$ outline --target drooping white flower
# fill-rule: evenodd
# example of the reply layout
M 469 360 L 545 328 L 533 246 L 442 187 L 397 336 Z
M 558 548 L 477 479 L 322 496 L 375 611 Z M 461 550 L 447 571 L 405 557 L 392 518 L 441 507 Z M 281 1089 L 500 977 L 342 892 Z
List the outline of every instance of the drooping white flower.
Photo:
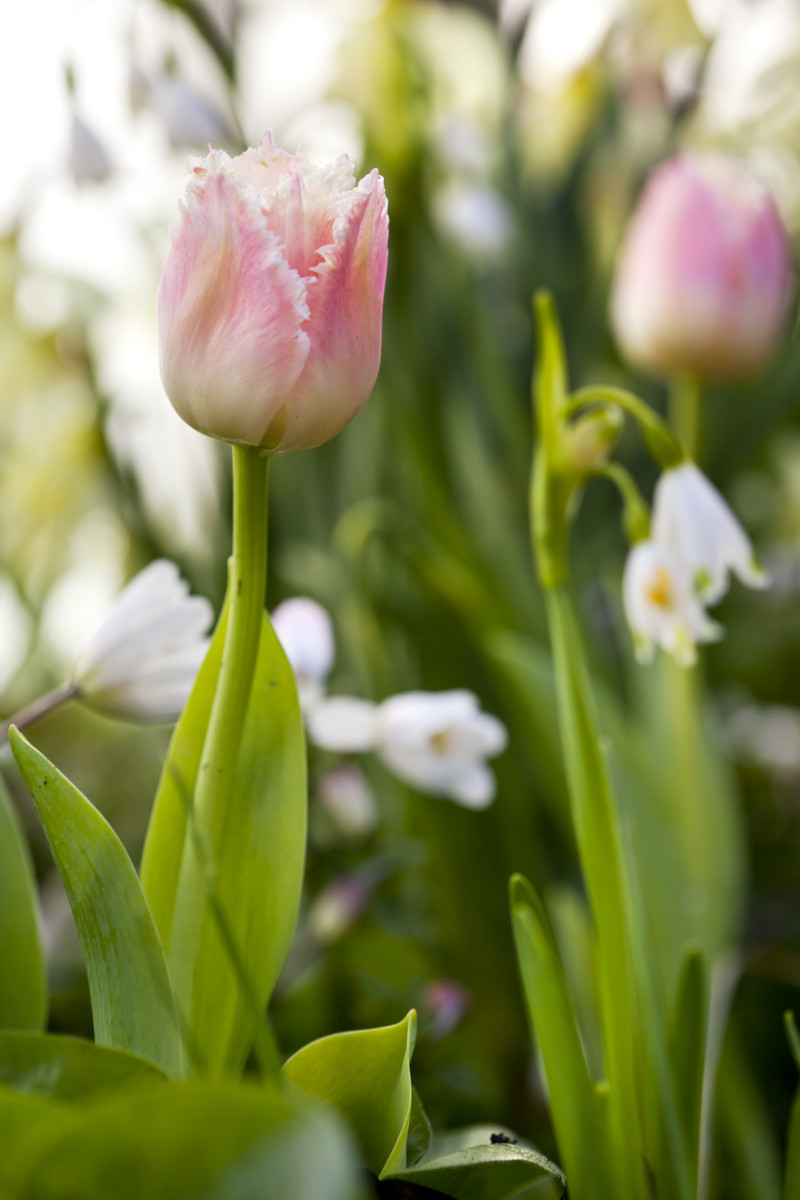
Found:
M 751 543 L 721 494 L 694 463 L 686 462 L 661 474 L 655 490 L 652 523 L 652 540 L 665 548 L 684 564 L 699 598 L 706 605 L 716 603 L 727 590 L 730 572 L 748 586 L 762 588 L 769 584 L 768 576 L 757 564 Z
M 310 598 L 297 597 L 286 600 L 276 607 L 271 616 L 273 627 L 294 672 L 301 709 L 305 712 L 314 703 L 322 697 L 335 655 L 335 644 L 333 628 L 330 616 L 324 608 Z
M 696 644 L 718 640 L 721 628 L 709 619 L 693 590 L 690 576 L 683 562 L 666 547 L 651 539 L 634 544 L 629 553 L 623 577 L 623 599 L 627 619 L 633 634 L 637 658 L 642 662 L 651 661 L 656 646 L 660 646 L 674 657 L 681 666 L 692 666 L 696 660 Z
M 175 720 L 183 709 L 209 645 L 206 635 L 213 619 L 212 605 L 203 597 L 189 595 L 188 588 L 174 563 L 163 559 L 152 562 L 124 588 L 96 630 L 75 657 L 70 677 L 80 699 L 91 707 L 111 714 L 163 722 Z
M 399 694 L 378 705 L 352 697 L 335 697 L 319 702 L 308 714 L 309 740 L 323 748 L 348 752 L 374 750 L 385 764 L 402 780 L 422 792 L 446 796 L 469 808 L 480 809 L 492 804 L 496 790 L 496 780 L 485 760 L 501 753 L 507 743 L 507 729 L 497 718 L 481 711 L 478 698 L 466 689 L 438 693 L 414 692 Z

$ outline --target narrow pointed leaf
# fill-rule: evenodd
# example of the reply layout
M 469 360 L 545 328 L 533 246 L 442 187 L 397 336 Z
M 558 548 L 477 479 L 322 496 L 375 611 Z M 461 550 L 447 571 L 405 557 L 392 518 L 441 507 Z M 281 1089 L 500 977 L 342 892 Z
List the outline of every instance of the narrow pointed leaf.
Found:
M 541 903 L 530 885 L 520 876 L 514 876 L 510 886 L 511 914 L 520 968 L 531 1024 L 537 1039 L 546 1074 L 550 1104 L 559 1150 L 570 1185 L 571 1193 L 577 1197 L 613 1194 L 609 1164 L 608 1136 L 601 1101 L 588 1072 L 572 1002 L 553 936 Z
M 668 1057 L 673 1076 L 678 1112 L 683 1127 L 685 1143 L 693 1177 L 696 1173 L 699 1148 L 702 1089 L 705 1061 L 707 1016 L 707 998 L 703 958 L 697 950 L 686 956 L 668 1028 Z
M 782 1200 L 800 1200 L 800 1092 L 798 1092 L 793 1103 L 790 1116 Z
M 13 727 L 9 736 L 14 755 L 39 813 L 72 909 L 85 956 L 97 1044 L 140 1055 L 173 1077 L 182 1074 L 182 1056 L 180 1030 L 171 986 L 161 943 L 135 871 L 120 839 L 93 805 L 38 751 Z
M 47 1001 L 45 969 L 38 927 L 38 905 L 35 880 L 27 844 L 4 782 L 0 777 L 0 1029 L 22 1029 L 41 1030 L 46 1023 Z
M 399 1025 L 337 1034 L 317 1040 L 304 1047 L 288 1060 L 283 1069 L 284 1077 L 306 1094 L 324 1100 L 340 1111 L 352 1127 L 361 1146 L 366 1166 L 380 1177 L 402 1170 L 406 1164 L 406 1150 L 412 1110 L 412 1088 L 410 1074 L 410 1060 L 416 1036 L 416 1015 L 413 1009 Z

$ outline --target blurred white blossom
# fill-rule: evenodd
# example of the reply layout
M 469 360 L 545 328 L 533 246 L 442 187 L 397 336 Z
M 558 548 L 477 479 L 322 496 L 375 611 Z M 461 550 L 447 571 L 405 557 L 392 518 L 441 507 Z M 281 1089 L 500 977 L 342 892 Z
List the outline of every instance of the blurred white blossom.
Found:
M 362 752 L 372 750 L 401 779 L 421 792 L 445 796 L 469 808 L 480 809 L 492 804 L 496 791 L 496 779 L 484 760 L 499 754 L 505 749 L 508 737 L 506 728 L 497 718 L 481 711 L 478 698 L 471 691 L 455 690 L 444 692 L 412 692 L 395 695 L 379 705 L 353 697 L 334 697 L 320 701 L 309 710 L 307 720 L 310 741 L 322 748 L 344 752 Z
M 72 118 L 70 161 L 71 174 L 77 183 L 89 181 L 104 182 L 111 174 L 111 163 L 104 146 L 82 118 L 76 114 Z
M 695 594 L 688 568 L 670 549 L 651 540 L 636 543 L 629 552 L 623 578 L 623 599 L 627 621 L 632 631 L 637 658 L 642 662 L 651 661 L 656 645 L 670 653 L 681 666 L 690 667 L 696 660 L 696 644 L 718 640 L 721 634 L 721 628 L 710 620 Z
M 800 710 L 792 707 L 775 705 L 762 706 L 749 702 L 736 709 L 726 720 L 725 732 L 731 751 L 736 757 L 788 775 L 800 774 Z
M 487 182 L 477 179 L 455 177 L 443 185 L 434 193 L 433 212 L 436 223 L 443 234 L 468 258 L 478 260 L 490 260 L 499 258 L 509 246 L 513 229 L 513 219 L 508 205 L 497 189 Z
M 376 829 L 379 817 L 375 796 L 366 777 L 359 767 L 352 763 L 347 763 L 329 770 L 320 778 L 317 789 L 317 796 L 320 805 L 331 819 L 339 833 L 350 838 L 366 837 Z
M 731 572 L 748 586 L 762 588 L 768 585 L 768 576 L 757 564 L 752 546 L 738 521 L 720 493 L 694 463 L 687 462 L 662 474 L 655 488 L 651 538 L 680 560 L 688 573 L 697 596 L 703 604 L 714 604 L 725 594 Z
M 272 625 L 294 672 L 301 709 L 305 711 L 322 696 L 335 657 L 335 645 L 333 628 L 330 616 L 324 608 L 308 597 L 296 597 L 287 600 L 278 605 L 271 615 Z
M 156 560 L 143 570 L 121 592 L 99 626 L 74 659 L 70 678 L 80 698 L 89 706 L 111 714 L 160 721 L 173 721 L 182 711 L 209 645 L 207 635 L 214 613 L 207 599 L 191 595 L 176 566 L 167 560 Z

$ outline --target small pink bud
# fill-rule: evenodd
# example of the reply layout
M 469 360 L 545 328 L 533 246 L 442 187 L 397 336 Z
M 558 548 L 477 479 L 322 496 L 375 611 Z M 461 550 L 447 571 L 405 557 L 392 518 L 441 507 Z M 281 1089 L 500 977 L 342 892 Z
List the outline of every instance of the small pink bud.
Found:
M 219 150 L 187 161 L 191 176 L 159 287 L 158 306 L 161 373 L 168 396 L 181 417 L 199 431 L 226 441 L 257 446 L 273 454 L 312 448 L 333 437 L 361 410 L 374 385 L 380 361 L 382 307 L 387 264 L 388 218 L 383 180 L 375 169 L 356 185 L 351 161 L 345 154 L 323 168 L 276 148 L 268 132 L 260 145 L 234 158 Z
M 463 985 L 455 980 L 443 978 L 430 981 L 424 987 L 422 998 L 422 1009 L 430 1016 L 431 1021 L 428 1033 L 433 1041 L 440 1041 L 459 1024 L 472 1005 L 472 997 L 470 991 Z
M 737 378 L 767 363 L 781 340 L 794 288 L 794 265 L 789 240 L 774 201 L 760 181 L 740 161 L 719 155 L 679 154 L 657 169 L 648 183 L 631 222 L 618 261 L 611 306 L 612 320 L 621 347 L 633 363 L 656 374 L 694 373 L 711 379 Z

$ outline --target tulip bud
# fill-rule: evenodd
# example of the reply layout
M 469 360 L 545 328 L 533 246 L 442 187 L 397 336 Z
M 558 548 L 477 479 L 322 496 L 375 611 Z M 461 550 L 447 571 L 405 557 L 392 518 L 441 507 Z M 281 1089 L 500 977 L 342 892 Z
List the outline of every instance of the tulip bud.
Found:
M 336 435 L 360 410 L 374 386 L 380 359 L 382 306 L 387 263 L 388 219 L 383 181 L 375 169 L 356 185 L 351 161 L 345 154 L 324 168 L 276 148 L 267 133 L 259 146 L 233 158 L 215 149 L 205 158 L 189 158 L 190 180 L 159 287 L 158 306 L 161 373 L 167 394 L 181 417 L 199 431 L 228 442 L 257 446 L 270 453 L 286 453 L 316 446 Z
M 643 194 L 619 256 L 611 303 L 612 322 L 622 349 L 634 364 L 656 374 L 694 373 L 710 379 L 737 378 L 767 363 L 781 340 L 794 288 L 794 266 L 789 240 L 775 204 L 763 185 L 736 159 L 688 154 L 674 157 L 654 173 Z

